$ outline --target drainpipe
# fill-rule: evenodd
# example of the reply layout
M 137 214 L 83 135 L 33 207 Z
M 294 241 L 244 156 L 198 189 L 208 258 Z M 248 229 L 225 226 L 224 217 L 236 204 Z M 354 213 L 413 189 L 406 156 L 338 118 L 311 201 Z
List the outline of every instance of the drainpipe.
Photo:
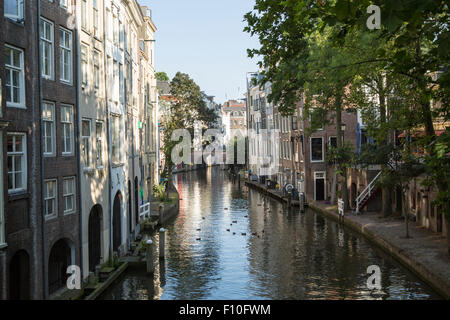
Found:
M 131 99 L 132 105 L 131 110 L 131 124 L 129 124 L 131 127 L 131 150 L 132 178 L 134 189 L 127 192 L 131 199 L 133 199 L 132 193 L 136 196 L 135 190 L 138 188 L 139 184 L 136 187 L 135 172 L 135 162 L 136 146 L 134 142 L 135 141 L 134 136 L 134 125 L 133 102 L 133 98 Z M 135 204 L 138 199 L 134 199 L 135 200 L 134 207 L 132 203 L 130 210 L 132 212 L 128 212 L 128 215 L 130 215 L 127 220 L 130 221 L 130 225 L 127 231 L 131 233 L 128 236 L 128 251 L 131 247 L 130 236 L 132 236 L 132 232 L 133 218 L 132 213 L 133 207 L 137 208 Z M 128 123 L 128 96 L 127 94 L 124 100 L 126 112 L 127 117 L 125 118 Z M 142 88 L 141 87 L 138 81 L 138 89 Z M 126 90 L 126 88 L 120 88 L 120 90 Z M 140 212 L 135 212 L 136 216 Z M 139 188 L 138 190 L 138 197 L 139 199 Z M 136 221 L 136 219 L 133 220 Z M 124 55 L 125 57 L 125 52 Z M 131 64 L 132 66 L 132 61 Z
M 37 0 L 37 33 L 38 59 L 39 96 L 39 115 L 40 141 L 39 155 L 41 160 L 41 194 L 40 192 L 41 200 L 41 212 L 42 216 L 41 225 L 42 257 L 43 279 L 43 295 L 44 299 L 48 299 L 47 272 L 46 254 L 45 237 L 45 216 L 43 208 L 44 201 L 44 168 L 43 145 L 44 141 L 42 133 L 43 132 L 42 111 L 43 113 L 42 98 L 43 95 L 42 90 L 42 79 L 41 72 L 42 68 L 41 61 L 40 38 L 40 0 Z
M 80 120 L 79 96 L 80 92 L 79 87 L 79 83 L 80 73 L 78 60 L 79 54 L 78 55 L 79 50 L 78 31 L 78 21 L 74 30 L 73 29 L 75 43 L 78 44 L 73 48 L 75 48 L 74 53 L 76 64 L 76 76 L 73 80 L 76 88 L 76 121 L 77 125 L 76 134 L 76 141 L 74 141 L 74 153 L 76 149 L 76 153 L 78 168 L 78 189 L 77 187 L 78 195 L 78 201 L 77 199 L 79 214 L 79 240 L 80 244 L 79 248 L 80 252 L 81 275 L 81 279 L 84 279 L 83 256 L 83 243 L 82 239 L 83 225 L 83 214 L 81 196 L 81 185 L 82 181 L 81 177 L 83 173 L 81 169 L 81 156 L 79 150 L 80 149 L 75 146 L 79 146 L 80 128 Z
M 108 171 L 108 200 L 109 218 L 110 234 L 109 255 L 109 259 L 112 259 L 113 255 L 113 229 L 112 220 L 111 199 L 112 177 L 111 173 L 110 148 L 110 127 L 109 106 L 108 102 L 107 77 L 107 68 L 106 35 L 105 31 L 106 27 L 106 7 L 107 6 L 103 5 L 103 47 L 104 69 L 105 98 L 106 120 L 107 129 L 106 136 L 106 142 L 108 153 L 108 165 L 107 163 Z

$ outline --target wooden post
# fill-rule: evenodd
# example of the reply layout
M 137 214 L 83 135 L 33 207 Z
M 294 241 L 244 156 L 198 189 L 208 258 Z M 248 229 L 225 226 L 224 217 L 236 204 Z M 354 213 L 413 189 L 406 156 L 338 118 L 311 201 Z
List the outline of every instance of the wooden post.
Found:
M 159 231 L 159 258 L 162 260 L 166 259 L 165 258 L 165 234 L 166 230 L 163 228 L 162 227 Z
M 147 240 L 146 243 L 146 261 L 147 273 L 154 274 L 154 270 L 153 253 L 153 241 L 151 240 Z

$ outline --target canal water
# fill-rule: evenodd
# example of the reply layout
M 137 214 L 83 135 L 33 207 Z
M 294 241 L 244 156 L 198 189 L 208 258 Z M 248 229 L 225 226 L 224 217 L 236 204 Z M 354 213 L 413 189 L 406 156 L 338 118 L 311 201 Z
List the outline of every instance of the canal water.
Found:
M 155 276 L 146 275 L 145 268 L 129 268 L 101 298 L 111 300 L 121 299 L 140 300 L 165 299 L 243 299 L 439 299 L 440 297 L 425 284 L 395 261 L 351 231 L 311 210 L 301 214 L 297 209 L 290 211 L 279 202 L 242 185 L 234 184 L 225 172 L 216 167 L 177 175 L 175 181 L 181 197 L 179 216 L 167 227 L 166 260 L 156 264 Z M 380 266 L 382 289 L 372 291 L 367 288 L 367 268 L 372 265 Z

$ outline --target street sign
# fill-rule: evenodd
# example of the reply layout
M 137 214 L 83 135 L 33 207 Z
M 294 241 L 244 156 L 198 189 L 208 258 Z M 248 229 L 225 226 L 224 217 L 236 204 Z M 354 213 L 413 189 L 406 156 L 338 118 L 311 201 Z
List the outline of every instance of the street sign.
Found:
M 344 216 L 344 203 L 343 199 L 338 199 L 338 212 L 339 216 Z
M 285 188 L 286 192 L 290 193 L 294 188 L 295 187 L 291 184 L 289 184 L 285 186 Z

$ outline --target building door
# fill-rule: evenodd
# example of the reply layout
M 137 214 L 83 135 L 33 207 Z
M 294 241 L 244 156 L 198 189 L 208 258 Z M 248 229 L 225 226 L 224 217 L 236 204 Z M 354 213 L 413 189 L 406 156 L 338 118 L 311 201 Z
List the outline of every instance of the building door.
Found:
M 135 205 L 135 209 L 136 223 L 138 223 L 139 219 L 139 184 L 138 179 L 139 178 L 135 177 L 134 184 L 134 189 Z
M 131 189 L 131 182 L 129 179 L 128 184 L 128 219 L 129 229 L 129 233 L 132 234 L 132 206 Z
M 11 260 L 10 264 L 9 273 L 9 300 L 26 300 L 30 299 L 30 284 L 29 261 L 29 256 L 27 252 L 22 249 L 15 254 Z
M 315 194 L 315 200 L 318 201 L 324 201 L 326 196 L 325 185 L 325 173 L 323 172 L 315 172 L 314 174 Z
M 96 266 L 100 264 L 101 256 L 101 235 L 102 227 L 101 229 L 102 223 L 102 209 L 100 205 L 95 205 L 91 210 L 89 218 L 89 228 L 88 232 L 89 240 L 88 238 L 89 248 L 89 271 L 94 272 Z
M 119 248 L 122 242 L 122 232 L 121 226 L 122 210 L 121 195 L 119 191 L 114 198 L 113 209 L 113 251 L 118 251 Z
M 68 279 L 67 269 L 71 264 L 71 249 L 67 243 L 67 240 L 61 239 L 54 244 L 50 252 L 49 262 L 48 269 L 48 285 L 49 295 L 55 292 L 66 285 L 67 277 Z

